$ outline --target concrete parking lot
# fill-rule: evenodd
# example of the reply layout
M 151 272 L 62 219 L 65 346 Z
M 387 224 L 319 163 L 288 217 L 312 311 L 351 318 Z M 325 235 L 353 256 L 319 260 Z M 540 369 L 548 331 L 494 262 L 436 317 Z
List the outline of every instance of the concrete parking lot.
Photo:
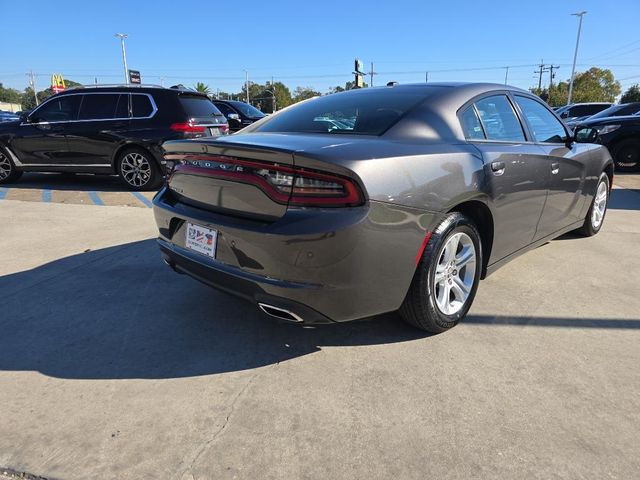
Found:
M 161 261 L 154 240 L 156 232 L 150 209 L 129 207 L 140 199 L 89 178 L 74 187 L 73 180 L 32 178 L 11 188 L 0 201 L 0 467 L 55 479 L 389 479 L 525 478 L 530 479 L 640 479 L 640 175 L 619 175 L 602 232 L 594 238 L 564 236 L 517 259 L 481 283 L 477 299 L 466 321 L 443 335 L 427 336 L 404 325 L 394 313 L 367 321 L 308 328 L 275 322 L 245 302 L 212 290 L 187 277 L 174 274 Z M 97 192 L 104 205 L 95 205 L 88 192 Z M 43 190 L 53 191 L 50 201 L 43 200 Z

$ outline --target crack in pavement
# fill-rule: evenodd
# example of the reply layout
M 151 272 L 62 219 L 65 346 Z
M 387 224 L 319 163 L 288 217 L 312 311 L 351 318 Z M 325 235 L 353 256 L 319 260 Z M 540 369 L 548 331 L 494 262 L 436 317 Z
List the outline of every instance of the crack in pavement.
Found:
M 202 444 L 193 458 L 189 463 L 188 467 L 184 468 L 177 477 L 183 480 L 188 480 L 187 474 L 190 474 L 191 480 L 196 480 L 192 473 L 194 466 L 202 455 L 215 440 L 219 438 L 222 433 L 226 430 L 235 411 L 236 404 L 254 381 L 261 373 L 257 371 L 239 391 L 234 398 L 226 415 L 222 425 L 209 439 Z
M 31 474 L 27 472 L 23 472 L 17 471 L 13 469 L 5 467 L 0 467 L 0 480 L 55 480 L 50 477 L 45 477 Z

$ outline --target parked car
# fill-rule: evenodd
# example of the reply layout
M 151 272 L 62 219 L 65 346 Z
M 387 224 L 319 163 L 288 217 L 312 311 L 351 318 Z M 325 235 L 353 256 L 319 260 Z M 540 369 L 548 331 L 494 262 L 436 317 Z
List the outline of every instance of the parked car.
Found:
M 63 172 L 118 175 L 129 188 L 135 190 L 155 189 L 161 184 L 165 170 L 165 162 L 162 156 L 162 142 L 166 140 L 217 136 L 228 133 L 227 121 L 206 95 L 191 91 L 149 86 L 102 86 L 70 89 L 51 97 L 19 121 L 0 125 L 0 184 L 14 182 L 26 171 Z
M 595 102 L 590 103 L 580 103 L 568 105 L 561 107 L 556 110 L 557 115 L 566 122 L 586 118 L 612 106 L 612 103 Z
M 494 84 L 426 84 L 360 89 L 319 97 L 293 106 L 226 138 L 165 142 L 166 160 L 176 164 L 167 184 L 154 199 L 154 211 L 159 230 L 159 247 L 166 263 L 176 271 L 186 273 L 207 284 L 252 300 L 268 315 L 295 322 L 331 322 L 352 320 L 397 310 L 412 326 L 439 333 L 457 324 L 470 309 L 479 280 L 522 253 L 573 229 L 588 237 L 602 229 L 613 173 L 613 162 L 606 148 L 575 141 L 594 141 L 596 131 L 583 129 L 576 138 L 540 99 L 523 90 Z M 343 129 L 315 119 L 348 118 Z
M 265 117 L 265 114 L 251 105 L 240 101 L 214 99 L 213 102 L 216 107 L 224 114 L 228 121 L 230 131 L 235 132 Z
M 593 120 L 611 117 L 616 117 L 640 114 L 640 102 L 631 102 L 633 103 L 618 104 L 614 105 L 591 116 L 584 118 L 576 119 L 564 122 L 571 128 L 575 127 L 578 124 L 587 120 Z
M 11 112 L 0 111 L 0 123 L 17 121 L 19 120 L 19 116 Z
M 612 155 L 615 162 L 616 169 L 622 171 L 640 171 L 640 115 L 634 115 L 630 116 L 597 118 L 590 118 L 581 123 L 576 126 L 576 131 L 582 128 L 594 129 L 598 131 L 598 142 L 608 148 Z

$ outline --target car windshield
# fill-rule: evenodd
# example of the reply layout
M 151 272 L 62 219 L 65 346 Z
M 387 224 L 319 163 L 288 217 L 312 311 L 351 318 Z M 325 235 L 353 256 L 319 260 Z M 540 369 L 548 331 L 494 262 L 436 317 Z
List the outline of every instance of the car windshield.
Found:
M 591 119 L 596 119 L 614 116 L 634 115 L 640 112 L 640 103 L 634 103 L 630 104 L 626 104 L 614 105 L 588 118 Z
M 253 130 L 257 132 L 317 133 L 373 135 L 377 136 L 382 134 L 392 126 L 409 110 L 426 99 L 433 92 L 441 88 L 436 86 L 409 90 L 388 88 L 360 90 L 324 96 L 306 101 L 281 112 L 269 119 Z
M 241 102 L 239 102 L 232 105 L 244 115 L 244 116 L 252 118 L 261 118 L 265 116 L 265 114 L 256 108 L 249 104 Z

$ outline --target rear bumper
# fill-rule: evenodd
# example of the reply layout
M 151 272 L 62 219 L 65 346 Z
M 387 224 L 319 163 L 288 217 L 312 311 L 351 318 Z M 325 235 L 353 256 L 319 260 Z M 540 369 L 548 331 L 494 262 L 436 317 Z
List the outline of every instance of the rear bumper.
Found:
M 263 285 L 271 285 L 271 291 L 280 290 L 287 296 L 291 296 L 289 292 L 293 289 L 319 289 L 317 285 L 294 283 L 270 278 L 245 272 L 238 268 L 230 266 L 205 258 L 198 254 L 172 244 L 160 238 L 158 241 L 164 261 L 178 273 L 184 273 L 209 286 L 245 299 L 257 304 L 262 303 L 284 309 L 294 313 L 306 323 L 331 323 L 331 320 L 322 314 L 303 304 L 285 297 L 281 297 L 265 291 Z
M 275 222 L 268 223 L 236 218 L 189 206 L 176 201 L 166 189 L 162 189 L 154 199 L 154 212 L 160 234 L 158 242 L 165 261 L 173 268 L 215 288 L 243 297 L 257 304 L 263 303 L 288 310 L 309 323 L 323 323 L 368 317 L 398 309 L 406 294 L 416 268 L 415 258 L 426 232 L 437 219 L 435 214 L 377 202 L 354 208 L 296 209 L 289 208 L 284 216 Z M 218 236 L 215 260 L 184 247 L 186 221 L 218 230 Z

